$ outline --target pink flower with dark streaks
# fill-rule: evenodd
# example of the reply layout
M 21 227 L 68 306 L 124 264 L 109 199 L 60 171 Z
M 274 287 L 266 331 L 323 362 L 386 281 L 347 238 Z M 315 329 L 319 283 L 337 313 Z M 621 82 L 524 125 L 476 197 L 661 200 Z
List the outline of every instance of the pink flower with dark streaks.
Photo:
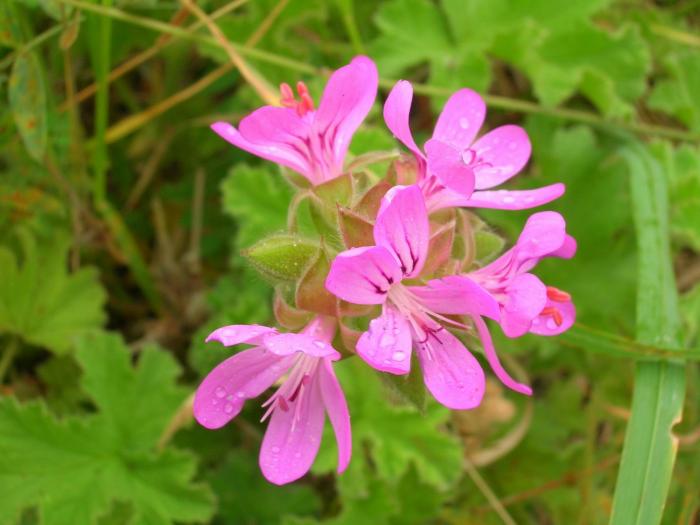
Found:
M 418 182 L 424 194 L 429 211 L 450 207 L 470 207 L 508 209 L 524 209 L 539 206 L 560 197 L 564 192 L 564 185 L 559 183 L 532 190 L 511 191 L 491 189 L 506 181 L 521 171 L 530 157 L 531 145 L 526 132 L 518 126 L 508 125 L 499 127 L 474 140 L 484 121 L 486 109 L 483 99 L 475 92 L 465 88 L 454 93 L 446 103 L 439 117 L 431 139 L 426 142 L 423 152 L 415 143 L 409 125 L 409 115 L 413 94 L 411 83 L 402 80 L 397 83 L 389 94 L 384 107 L 384 119 L 389 129 L 414 155 L 418 163 Z
M 541 335 L 557 335 L 570 328 L 575 319 L 575 309 L 569 294 L 551 286 L 546 286 L 534 275 L 528 272 L 544 257 L 572 258 L 576 250 L 576 242 L 565 230 L 565 222 L 561 215 L 555 212 L 539 212 L 529 218 L 515 246 L 487 266 L 465 275 L 452 276 L 428 282 L 428 286 L 433 296 L 432 301 L 427 302 L 428 306 L 456 293 L 467 282 L 477 284 L 485 290 L 497 301 L 500 311 L 499 322 L 505 334 L 510 337 L 517 337 L 529 332 Z M 483 345 L 485 355 L 496 375 L 506 386 L 520 393 L 531 395 L 531 388 L 513 380 L 500 363 L 487 325 L 481 315 L 471 315 L 472 320 Z M 465 302 L 472 301 L 469 293 L 462 296 Z
M 335 333 L 336 320 L 317 316 L 301 333 L 278 333 L 276 329 L 258 325 L 233 325 L 220 328 L 208 336 L 207 341 L 216 340 L 227 346 L 247 344 L 253 347 L 236 354 L 221 363 L 208 374 L 197 390 L 194 402 L 194 415 L 199 423 L 209 429 L 220 428 L 239 414 L 246 400 L 259 396 L 277 382 L 282 381 L 275 393 L 262 405 L 268 408 L 261 420 L 270 419 L 260 450 L 260 466 L 263 474 L 270 482 L 281 485 L 294 481 L 307 473 L 318 453 L 326 413 L 334 429 L 338 446 L 338 473 L 344 471 L 351 457 L 351 432 L 349 414 L 345 398 L 332 367 L 332 362 L 341 357 L 330 343 Z
M 566 233 L 565 221 L 559 213 L 549 211 L 533 214 L 528 220 L 515 245 L 500 257 L 486 266 L 466 275 L 472 280 L 481 285 L 498 300 L 501 311 L 500 324 L 505 334 L 510 337 L 518 337 L 529 331 L 540 335 L 557 335 L 565 331 L 575 322 L 575 309 L 569 294 L 551 286 L 547 286 L 537 277 L 529 272 L 535 267 L 542 258 L 549 257 L 570 258 L 574 256 L 577 247 L 575 239 Z
M 452 409 L 470 409 L 479 405 L 484 394 L 485 380 L 483 371 L 477 360 L 465 347 L 460 340 L 445 328 L 443 324 L 464 326 L 444 316 L 455 314 L 485 316 L 498 320 L 499 312 L 497 301 L 480 286 L 468 279 L 463 279 L 447 294 L 435 295 L 429 286 L 412 286 L 406 282 L 418 277 L 426 260 L 429 240 L 429 222 L 423 195 L 418 185 L 393 187 L 384 198 L 374 228 L 375 245 L 346 250 L 335 257 L 326 281 L 326 288 L 338 297 L 351 303 L 366 305 L 382 305 L 382 314 L 370 322 L 369 328 L 359 339 L 356 349 L 361 358 L 376 369 L 395 374 L 407 374 L 410 370 L 412 349 L 416 349 L 427 388 L 440 403 Z
M 317 110 L 305 85 L 301 81 L 297 85 L 298 101 L 289 85 L 281 84 L 281 102 L 283 107 L 264 106 L 241 120 L 238 129 L 226 122 L 217 122 L 212 125 L 213 130 L 230 143 L 250 153 L 285 166 L 301 174 L 314 186 L 342 175 L 344 161 L 352 136 L 368 113 L 376 96 L 378 76 L 375 64 L 368 57 L 358 56 L 347 65 L 334 72 L 329 79 Z

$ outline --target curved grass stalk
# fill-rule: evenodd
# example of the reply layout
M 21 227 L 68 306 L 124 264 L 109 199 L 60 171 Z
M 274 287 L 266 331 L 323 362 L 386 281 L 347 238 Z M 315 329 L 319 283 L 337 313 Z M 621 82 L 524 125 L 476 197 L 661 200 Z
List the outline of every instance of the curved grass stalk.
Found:
M 678 439 L 673 434 L 673 426 L 681 420 L 685 394 L 685 368 L 683 362 L 663 361 L 641 361 L 636 364 L 635 381 L 631 415 L 626 434 L 611 516 L 610 525 L 654 525 L 661 522 L 678 446 Z M 668 226 L 668 194 L 664 175 L 659 164 L 641 144 L 635 144 L 622 151 L 630 169 L 633 209 L 637 233 L 638 251 L 637 340 L 644 344 L 681 346 L 678 301 L 670 253 Z

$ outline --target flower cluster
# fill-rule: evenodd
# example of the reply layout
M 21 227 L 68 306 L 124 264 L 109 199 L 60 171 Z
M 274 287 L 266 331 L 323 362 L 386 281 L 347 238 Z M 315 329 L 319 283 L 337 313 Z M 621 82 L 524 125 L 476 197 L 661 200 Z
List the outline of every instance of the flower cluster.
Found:
M 229 346 L 244 344 L 251 346 L 220 363 L 204 380 L 195 395 L 194 415 L 207 428 L 220 428 L 240 412 L 245 401 L 277 387 L 263 405 L 269 423 L 260 451 L 260 467 L 267 480 L 280 485 L 298 479 L 308 471 L 318 452 L 326 413 L 338 442 L 338 472 L 344 471 L 351 457 L 351 427 L 347 403 L 332 366 L 342 355 L 356 354 L 377 371 L 398 375 L 408 374 L 413 366 L 419 365 L 426 388 L 438 402 L 452 409 L 471 409 L 479 405 L 485 392 L 485 374 L 479 361 L 467 348 L 464 341 L 480 339 L 485 360 L 504 385 L 527 396 L 532 388 L 513 379 L 500 363 L 485 318 L 496 322 L 508 338 L 525 334 L 556 335 L 570 328 L 576 314 L 569 293 L 545 284 L 531 272 L 543 257 L 571 258 L 577 243 L 566 231 L 563 217 L 549 210 L 531 214 L 514 246 L 486 266 L 474 259 L 473 238 L 478 222 L 466 208 L 525 209 L 543 205 L 564 194 L 563 184 L 518 191 L 495 189 L 522 170 L 532 150 L 526 132 L 516 125 L 501 126 L 477 138 L 487 112 L 481 96 L 468 89 L 458 90 L 447 102 L 425 147 L 419 149 L 408 125 L 413 93 L 411 83 L 399 80 L 387 97 L 383 114 L 387 127 L 411 152 L 396 159 L 382 180 L 362 169 L 358 159 L 348 165 L 346 158 L 351 138 L 373 105 L 379 80 L 374 62 L 361 56 L 332 74 L 317 108 L 305 84 L 281 85 L 281 107 L 264 106 L 243 119 L 237 128 L 222 121 L 211 126 L 217 134 L 239 148 L 292 170 L 290 178 L 300 191 L 290 214 L 298 213 L 299 202 L 307 199 L 318 231 L 318 240 L 297 237 L 295 232 L 262 241 L 266 250 L 249 249 L 251 260 L 264 274 L 266 266 L 280 267 L 291 256 L 285 285 L 277 288 L 275 312 L 279 325 L 291 330 L 281 334 L 276 328 L 257 325 L 235 325 L 218 328 L 207 338 Z

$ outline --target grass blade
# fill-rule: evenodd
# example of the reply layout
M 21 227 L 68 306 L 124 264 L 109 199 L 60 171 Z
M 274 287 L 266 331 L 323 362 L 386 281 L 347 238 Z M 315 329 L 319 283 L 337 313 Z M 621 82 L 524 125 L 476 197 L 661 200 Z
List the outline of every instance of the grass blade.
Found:
M 671 361 L 642 361 L 637 364 L 631 416 L 627 430 L 612 510 L 611 525 L 659 524 L 661 520 L 678 446 L 677 438 L 672 434 L 672 427 L 680 420 L 685 396 L 685 370 L 683 364 Z M 665 178 L 657 161 L 638 143 L 624 150 L 623 154 L 630 168 L 631 190 L 638 245 L 637 340 L 643 344 L 680 347 L 680 322 L 676 289 L 670 253 L 668 230 L 668 196 Z

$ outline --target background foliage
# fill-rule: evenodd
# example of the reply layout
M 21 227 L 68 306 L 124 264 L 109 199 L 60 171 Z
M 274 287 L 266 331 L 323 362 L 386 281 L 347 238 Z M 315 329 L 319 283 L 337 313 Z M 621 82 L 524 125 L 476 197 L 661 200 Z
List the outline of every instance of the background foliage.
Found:
M 636 509 L 637 485 L 647 487 L 644 500 L 670 524 L 700 523 L 700 375 L 696 366 L 700 309 L 700 9 L 698 1 L 531 0 L 324 0 L 217 0 L 200 2 L 262 85 L 304 79 L 318 97 L 327 72 L 363 52 L 375 59 L 383 79 L 380 103 L 397 77 L 417 82 L 413 126 L 425 137 L 449 92 L 464 85 L 488 93 L 490 127 L 515 121 L 528 128 L 534 157 L 516 185 L 532 187 L 563 180 L 569 191 L 557 203 L 580 247 L 574 261 L 542 264 L 547 281 L 574 294 L 580 322 L 568 336 L 496 341 L 510 364 L 535 386 L 535 398 L 527 401 L 491 384 L 483 406 L 470 413 L 453 413 L 430 403 L 422 412 L 354 358 L 338 366 L 353 416 L 354 458 L 347 474 L 334 478 L 334 448 L 324 447 L 311 476 L 283 489 L 266 484 L 257 469 L 261 409 L 251 403 L 234 423 L 217 432 L 202 430 L 190 421 L 188 398 L 198 382 L 229 351 L 202 343 L 208 331 L 225 323 L 271 323 L 270 288 L 238 254 L 262 236 L 283 230 L 292 191 L 275 168 L 225 144 L 207 128 L 216 119 L 235 121 L 262 102 L 221 45 L 188 6 L 163 0 L 11 0 L 0 4 L 0 341 L 0 523 L 101 524 L 215 523 L 220 524 L 375 524 L 606 523 L 610 517 L 633 388 L 659 403 L 654 419 L 649 405 L 636 408 L 625 452 L 628 471 L 617 482 L 616 523 L 654 523 L 653 512 L 627 519 L 620 509 Z M 382 124 L 379 103 L 351 146 L 353 154 L 396 147 Z M 528 212 L 489 212 L 482 216 L 511 243 Z M 676 462 L 667 499 L 663 479 L 674 463 L 668 429 L 680 414 Z M 665 359 L 681 346 L 693 361 L 649 362 L 649 357 Z M 656 384 L 649 378 L 665 367 L 675 371 Z M 661 445 L 643 441 L 658 433 Z M 628 476 L 643 464 L 647 474 Z

